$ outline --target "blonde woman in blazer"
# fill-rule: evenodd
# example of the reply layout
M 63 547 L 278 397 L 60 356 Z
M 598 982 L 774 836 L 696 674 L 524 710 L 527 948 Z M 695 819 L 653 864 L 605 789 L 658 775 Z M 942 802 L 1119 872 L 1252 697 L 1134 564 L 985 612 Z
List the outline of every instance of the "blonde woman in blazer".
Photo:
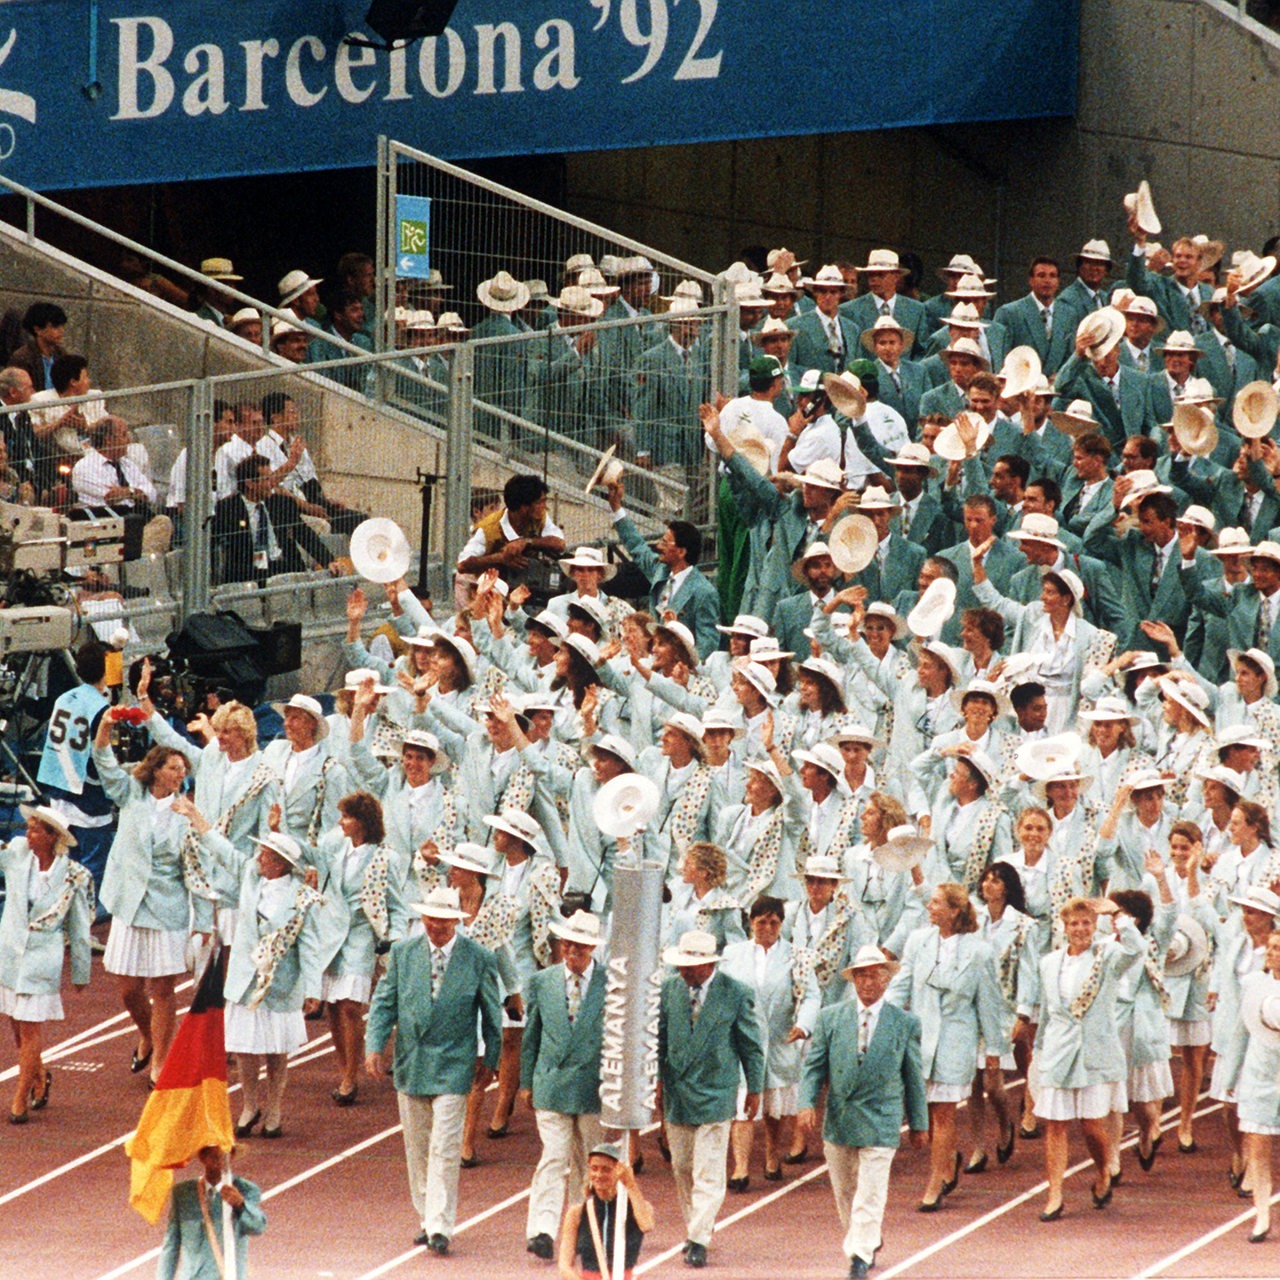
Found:
M 30 1113 L 46 1107 L 52 1078 L 42 1059 L 43 1023 L 63 1018 L 60 992 L 65 951 L 70 953 L 72 983 L 78 988 L 86 987 L 90 976 L 90 927 L 94 912 L 92 880 L 84 867 L 70 859 L 67 852 L 76 842 L 65 823 L 52 808 L 20 806 L 20 812 L 26 820 L 26 833 L 0 848 L 0 864 L 6 887 L 4 911 L 0 919 L 0 1012 L 11 1020 L 18 1051 L 18 1071 L 9 1118 L 11 1124 L 26 1124 Z

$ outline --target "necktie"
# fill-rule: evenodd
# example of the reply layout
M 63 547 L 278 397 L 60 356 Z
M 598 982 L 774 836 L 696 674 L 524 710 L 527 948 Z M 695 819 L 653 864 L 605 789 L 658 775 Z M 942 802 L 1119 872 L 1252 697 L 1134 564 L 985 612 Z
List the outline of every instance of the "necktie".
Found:
M 1162 574 L 1163 566 L 1164 562 L 1162 553 L 1157 549 L 1154 554 L 1150 584 L 1151 593 L 1153 597 L 1157 591 Z
M 826 325 L 828 331 L 829 349 L 833 356 L 842 357 L 844 353 L 843 338 L 838 319 L 833 317 L 827 320 Z
M 1260 602 L 1255 639 L 1256 647 L 1266 651 L 1268 647 L 1272 623 L 1271 616 L 1271 606 L 1269 598 L 1264 597 Z
M 703 993 L 703 988 L 699 987 L 690 990 L 690 1015 L 691 1023 L 696 1025 L 700 1013 Z
M 1236 351 L 1232 343 L 1228 342 L 1223 345 L 1223 353 L 1230 368 L 1234 370 L 1236 363 Z
M 1136 361 L 1137 367 L 1141 372 L 1147 372 L 1149 368 L 1149 356 L 1148 352 L 1145 348 L 1139 351 Z
M 1052 331 L 1052 315 L 1051 308 L 1042 307 L 1042 319 L 1043 319 L 1046 337 L 1051 337 Z
M 889 371 L 891 379 L 896 390 L 900 393 L 902 389 L 900 372 L 896 368 Z
M 884 300 L 881 300 L 879 308 L 879 314 L 882 316 L 890 316 L 890 307 L 888 302 Z
M 909 505 L 904 504 L 902 508 L 901 517 L 901 533 L 906 538 L 909 534 L 911 523 L 911 510 Z
M 264 506 L 260 503 L 254 508 L 254 551 L 256 560 L 260 555 L 265 560 L 269 551 L 268 519 Z
M 122 459 L 116 459 L 111 461 L 111 465 L 115 472 L 120 486 L 127 489 L 131 487 L 123 467 Z
M 575 1022 L 581 1006 L 582 997 L 581 982 L 581 976 L 576 974 L 570 974 L 567 986 L 567 1008 L 568 1018 L 571 1025 Z
M 866 1053 L 869 1042 L 869 1020 L 870 1010 L 864 1006 L 860 1011 L 859 1018 L 858 1045 L 858 1052 L 860 1057 Z
M 433 947 L 431 951 L 431 992 L 433 1001 L 438 998 L 444 977 L 446 966 L 446 958 L 440 949 Z

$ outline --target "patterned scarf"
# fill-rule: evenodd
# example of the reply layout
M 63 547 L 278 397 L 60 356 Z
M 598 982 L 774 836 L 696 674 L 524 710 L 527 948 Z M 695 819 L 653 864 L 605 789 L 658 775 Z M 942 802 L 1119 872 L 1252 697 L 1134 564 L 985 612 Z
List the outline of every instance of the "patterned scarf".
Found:
M 314 805 L 306 830 L 306 839 L 308 844 L 314 844 L 319 833 L 321 825 L 329 772 L 336 763 L 336 758 L 329 754 L 321 764 L 320 777 L 316 787 Z
M 441 853 L 452 853 L 455 843 L 455 834 L 457 827 L 457 801 L 450 788 L 442 788 L 442 815 L 440 823 L 429 838 Z M 429 863 L 419 847 L 414 850 L 411 859 L 412 869 L 424 896 L 432 890 L 445 884 L 446 872 L 442 865 Z
M 515 900 L 499 893 L 485 898 L 474 920 L 466 925 L 466 933 L 473 941 L 493 952 L 511 940 L 520 912 L 520 904 Z
M 1081 669 L 1081 674 L 1090 667 L 1102 667 L 1112 660 L 1117 644 L 1116 634 L 1096 628 L 1087 645 Z M 1093 709 L 1093 700 L 1081 697 L 1079 701 L 1078 710 L 1084 711 Z
M 1082 988 L 1069 1007 L 1069 1013 L 1076 1020 L 1083 1019 L 1089 1010 L 1101 987 L 1106 965 L 1106 957 L 1105 948 L 1098 942 L 1092 943 L 1093 962 Z
M 30 932 L 51 932 L 61 927 L 76 892 L 83 892 L 91 919 L 95 911 L 95 892 L 91 875 L 84 866 L 67 856 L 65 877 L 61 888 L 53 904 L 27 923 Z
M 696 840 L 700 818 L 709 795 L 712 778 L 711 772 L 702 762 L 695 762 L 693 769 L 669 813 L 666 825 L 672 843 L 681 853 Z
M 998 977 L 1001 990 L 1007 1003 L 1012 1006 L 1016 1004 L 1016 983 L 1020 957 L 1026 942 L 1027 933 L 1032 922 L 1025 914 L 1018 919 L 1011 938 L 998 954 L 997 959 Z
M 859 842 L 860 837 L 857 829 L 864 803 L 856 796 L 851 796 L 843 802 L 837 820 L 836 829 L 828 849 L 835 851 L 842 851 Z
M 247 1009 L 256 1009 L 267 994 L 279 964 L 296 942 L 300 933 L 308 910 L 325 902 L 324 896 L 298 879 L 291 915 L 285 924 L 260 936 L 250 952 L 250 960 L 257 977 L 256 987 L 246 1003 Z
M 389 913 L 387 903 L 388 874 L 393 853 L 386 845 L 378 845 L 364 871 L 360 894 L 360 906 L 380 941 L 386 941 L 389 928 Z
M 806 988 L 811 978 L 815 977 L 815 969 L 817 958 L 816 952 L 812 948 L 804 947 L 793 947 L 792 962 L 792 981 L 791 985 L 793 1001 L 797 1009 L 803 1001 Z
M 1064 945 L 1065 937 L 1061 911 L 1072 896 L 1091 896 L 1097 852 L 1099 812 L 1093 806 L 1085 806 L 1086 826 L 1079 846 L 1058 856 L 1047 884 L 1051 907 L 1051 942 L 1054 947 Z
M 554 864 L 548 861 L 540 861 L 529 874 L 529 896 L 533 953 L 540 968 L 547 968 L 553 963 L 551 923 L 559 917 L 560 885 L 558 870 Z
M 705 932 L 712 932 L 713 912 L 728 909 L 740 910 L 740 904 L 720 886 L 709 891 L 702 899 L 693 899 L 698 904 L 695 913 L 696 929 Z
M 516 766 L 500 794 L 496 797 L 493 812 L 498 813 L 507 808 L 516 809 L 526 813 L 534 795 L 536 782 L 533 772 L 527 764 L 521 762 Z
M 1160 999 L 1162 1011 L 1167 1015 L 1170 1008 L 1170 997 L 1164 983 L 1163 953 L 1154 935 L 1148 935 L 1145 940 L 1146 945 L 1143 964 L 1146 974 Z
M 780 803 L 772 810 L 768 825 L 750 853 L 746 897 L 747 901 L 753 902 L 771 886 L 776 878 L 782 843 L 784 824 L 784 808 Z
M 810 949 L 813 953 L 813 971 L 820 987 L 825 989 L 839 974 L 839 965 L 843 957 L 848 924 L 852 914 L 852 907 L 843 889 L 833 894 L 832 905 L 835 909 L 834 916 L 820 939 Z
M 208 880 L 200 854 L 200 835 L 189 825 L 180 848 L 184 882 L 194 895 L 212 901 L 217 901 L 220 896 Z M 237 814 L 261 793 L 266 786 L 277 780 L 276 776 L 260 758 L 244 791 L 213 823 L 212 829 L 225 836 Z
M 977 894 L 984 873 L 989 860 L 991 847 L 999 818 L 1005 811 L 1003 805 L 996 800 L 987 797 L 985 809 L 977 821 L 965 859 L 962 883 L 969 894 Z

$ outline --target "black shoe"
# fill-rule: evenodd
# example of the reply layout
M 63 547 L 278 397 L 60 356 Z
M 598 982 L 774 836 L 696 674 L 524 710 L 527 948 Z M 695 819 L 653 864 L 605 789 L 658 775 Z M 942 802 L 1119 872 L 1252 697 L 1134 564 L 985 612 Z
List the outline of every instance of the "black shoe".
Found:
M 727 1181 L 727 1186 L 730 1191 L 736 1193 L 743 1193 L 749 1188 L 749 1177 L 743 1177 L 741 1178 L 729 1178 Z
M 766 1181 L 779 1182 L 783 1181 L 783 1172 L 780 1167 L 773 1170 L 766 1169 L 763 1176 Z
M 540 1233 L 527 1241 L 527 1251 L 544 1260 L 552 1260 L 554 1252 L 554 1246 L 551 1236 L 545 1233 Z
M 19 1114 L 10 1113 L 8 1120 L 10 1125 L 24 1125 L 29 1123 L 30 1116 L 28 1112 L 18 1113 Z
M 1149 1152 L 1144 1156 L 1139 1145 L 1138 1154 L 1138 1161 L 1143 1171 L 1150 1171 L 1154 1164 L 1157 1154 L 1162 1142 L 1163 1135 L 1159 1135 L 1153 1141 Z
M 962 1167 L 962 1156 L 958 1150 L 955 1155 L 955 1159 L 953 1173 L 952 1177 L 943 1182 L 940 1195 L 944 1197 L 952 1193 L 957 1187 Z
M 348 1092 L 344 1092 L 340 1089 L 334 1089 L 331 1093 L 331 1098 L 335 1104 L 341 1107 L 350 1107 L 355 1105 L 358 1095 L 358 1084 Z
M 1018 1126 L 1018 1136 L 1026 1141 L 1031 1141 L 1039 1139 L 1042 1131 L 1038 1123 L 1029 1129 L 1022 1125 Z
M 663 1131 L 659 1129 L 657 1137 L 657 1142 L 660 1154 L 665 1163 L 671 1164 L 672 1157 L 668 1142 Z
M 43 1089 L 38 1094 L 34 1088 L 30 1091 L 29 1102 L 30 1109 L 36 1111 L 43 1110 L 48 1103 L 52 1079 L 51 1072 L 46 1069 L 44 1073 Z
M 421 1231 L 413 1238 L 413 1245 L 420 1247 L 426 1247 L 429 1242 L 429 1237 L 427 1232 Z
M 942 1208 L 943 1194 L 938 1196 L 935 1200 L 931 1201 L 922 1200 L 917 1207 L 917 1211 L 923 1213 L 933 1213 L 938 1211 Z
M 1250 1244 L 1258 1244 L 1267 1240 L 1269 1233 L 1269 1229 L 1262 1230 L 1264 1231 L 1251 1233 L 1247 1238 Z
M 140 1074 L 148 1068 L 151 1062 L 152 1056 L 152 1052 L 150 1049 L 145 1056 L 139 1057 L 136 1047 L 131 1055 L 130 1066 L 130 1071 L 134 1074 Z
M 279 1139 L 283 1137 L 283 1131 L 282 1126 L 277 1126 L 273 1128 L 264 1126 L 261 1132 L 261 1138 L 269 1140 Z
M 999 1144 L 997 1148 L 997 1160 L 999 1165 L 1005 1165 L 1011 1157 L 1014 1150 L 1017 1130 L 1015 1125 L 1010 1124 L 1007 1139 Z
M 1112 1201 L 1113 1191 L 1112 1181 L 1110 1179 L 1106 1190 L 1101 1196 L 1091 1188 L 1091 1196 L 1093 1207 L 1097 1210 L 1103 1209 Z
M 1180 1137 L 1178 1140 L 1178 1149 L 1181 1154 L 1192 1154 L 1199 1150 L 1198 1146 L 1194 1139 L 1189 1142 L 1184 1143 Z
M 684 1264 L 693 1268 L 702 1268 L 706 1266 L 707 1260 L 706 1246 L 691 1241 L 686 1244 L 684 1252 Z
M 988 1158 L 985 1151 L 979 1154 L 976 1158 L 971 1160 L 964 1168 L 964 1174 L 980 1174 L 986 1170 L 988 1163 Z
M 488 1128 L 485 1135 L 490 1139 L 495 1140 L 499 1140 L 508 1136 L 509 1131 L 508 1124 L 506 1123 L 497 1128 Z
M 449 1251 L 449 1239 L 442 1234 L 438 1233 L 434 1233 L 429 1238 L 427 1242 L 427 1246 L 429 1250 L 438 1256 L 446 1256 Z
M 1063 1215 L 1063 1205 L 1060 1203 L 1055 1209 L 1043 1211 L 1039 1216 L 1039 1221 L 1043 1223 L 1048 1223 L 1058 1221 Z
M 851 1262 L 849 1273 L 850 1280 L 866 1280 L 869 1274 L 870 1266 L 865 1260 L 858 1256 L 854 1256 Z
M 238 1138 L 246 1138 L 252 1135 L 253 1131 L 262 1118 L 262 1114 L 261 1110 L 255 1110 L 248 1122 L 238 1123 L 233 1128 L 234 1136 Z
M 478 1157 L 474 1156 L 460 1158 L 460 1168 L 467 1169 L 478 1167 L 481 1163 Z
M 796 1165 L 806 1163 L 810 1157 L 807 1151 L 797 1153 L 790 1153 L 783 1157 L 783 1164 Z

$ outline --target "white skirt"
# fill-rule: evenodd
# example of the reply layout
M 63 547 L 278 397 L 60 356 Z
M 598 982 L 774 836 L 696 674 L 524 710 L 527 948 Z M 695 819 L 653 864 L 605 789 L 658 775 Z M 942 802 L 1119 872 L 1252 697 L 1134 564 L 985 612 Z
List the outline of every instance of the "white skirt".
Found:
M 1044 1120 L 1063 1121 L 1102 1118 L 1114 1111 L 1123 1115 L 1129 1109 L 1124 1081 L 1110 1083 L 1099 1083 L 1076 1088 L 1060 1088 L 1041 1085 L 1036 1091 L 1034 1097 L 1034 1115 Z
M 153 977 L 184 974 L 187 970 L 186 953 L 187 931 L 155 929 L 131 926 L 113 917 L 103 957 L 106 972 L 122 976 Z
M 971 1084 L 953 1084 L 941 1082 L 926 1081 L 926 1102 L 931 1103 L 959 1103 L 968 1098 L 971 1088 Z
M 1207 1019 L 1195 1020 L 1179 1019 L 1168 1019 L 1170 1045 L 1176 1047 L 1194 1047 L 1211 1044 L 1212 1022 Z
M 252 1010 L 236 1002 L 227 1002 L 224 1015 L 225 1047 L 228 1052 L 255 1054 L 285 1054 L 297 1052 L 307 1043 L 305 1020 L 301 1011 L 271 1011 L 260 1006 Z
M 1129 1101 L 1143 1103 L 1160 1102 L 1174 1094 L 1174 1087 L 1170 1063 L 1167 1059 L 1131 1069 L 1128 1075 L 1127 1090 Z
M 372 975 L 351 973 L 339 976 L 332 976 L 326 973 L 322 977 L 321 1000 L 325 1002 L 348 1000 L 367 1005 L 370 1000 L 372 988 Z
M 799 1085 L 787 1085 L 763 1090 L 756 1118 L 782 1119 L 798 1113 Z M 745 1111 L 746 1090 L 744 1085 L 740 1085 L 738 1090 L 737 1105 L 735 1120 L 745 1122 L 747 1118 Z
M 36 1023 L 63 1020 L 64 1014 L 60 994 L 20 994 L 0 983 L 0 1014 L 21 1022 Z
M 217 932 L 220 940 L 228 949 L 233 943 L 239 912 L 238 908 L 234 908 L 219 906 L 216 913 L 217 921 Z
M 1273 1136 L 1280 1135 L 1280 1125 L 1269 1125 L 1241 1120 L 1238 1127 L 1241 1132 L 1267 1136 Z

